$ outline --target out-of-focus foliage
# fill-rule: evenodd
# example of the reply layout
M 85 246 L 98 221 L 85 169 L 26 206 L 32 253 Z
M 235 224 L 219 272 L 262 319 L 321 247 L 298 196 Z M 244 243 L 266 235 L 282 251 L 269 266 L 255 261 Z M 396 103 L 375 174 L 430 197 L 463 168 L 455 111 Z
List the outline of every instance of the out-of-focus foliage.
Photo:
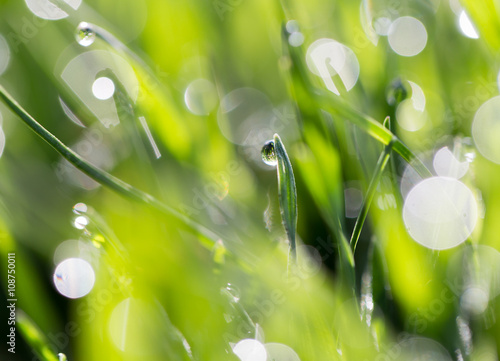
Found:
M 413 360 L 430 355 L 436 360 L 494 361 L 500 351 L 500 272 L 500 193 L 497 186 L 500 173 L 498 75 L 499 1 L 418 0 L 258 0 L 82 0 L 4 0 L 0 2 L 0 84 L 44 127 L 92 164 L 154 197 L 183 216 L 166 213 L 106 188 L 77 170 L 31 131 L 1 102 L 0 107 L 0 252 L 2 300 L 7 300 L 7 253 L 16 253 L 16 305 L 20 312 L 15 360 L 37 359 L 39 350 L 65 353 L 69 360 L 267 360 L 331 360 Z M 279 133 L 293 168 L 297 192 L 297 263 L 290 262 L 288 238 L 281 218 L 276 168 L 262 163 L 261 147 Z M 348 243 L 378 159 L 386 144 L 394 149 L 377 187 L 354 257 Z M 68 258 L 80 258 L 89 263 L 96 281 L 88 294 L 75 300 L 62 294 L 81 291 L 83 280 L 72 283 L 79 270 L 60 275 L 55 268 Z M 210 235 L 199 233 L 193 222 L 209 229 Z M 1 335 L 9 333 L 4 317 L 0 322 Z M 390 116 L 390 132 L 380 124 Z M 10 356 L 3 339 L 0 354 Z

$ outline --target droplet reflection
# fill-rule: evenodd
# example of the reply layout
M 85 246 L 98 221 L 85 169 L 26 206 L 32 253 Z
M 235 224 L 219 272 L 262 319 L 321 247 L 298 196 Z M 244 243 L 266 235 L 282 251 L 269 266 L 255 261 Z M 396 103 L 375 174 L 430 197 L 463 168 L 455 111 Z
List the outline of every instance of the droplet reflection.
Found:
M 275 152 L 274 141 L 270 140 L 263 146 L 261 151 L 262 159 L 264 163 L 270 166 L 276 166 L 277 164 L 277 157 Z
M 89 24 L 85 22 L 81 22 L 78 26 L 76 32 L 76 39 L 78 43 L 82 46 L 87 47 L 93 44 L 96 38 L 96 34 L 94 30 L 91 28 Z
M 458 180 L 444 177 L 432 177 L 424 180 L 416 185 L 409 193 L 405 201 L 403 209 L 403 219 L 410 235 L 415 241 L 428 248 L 436 250 L 449 249 L 462 243 L 470 236 L 477 222 L 478 213 L 476 200 L 470 189 Z
M 61 295 L 73 299 L 80 298 L 88 294 L 93 288 L 95 281 L 95 274 L 91 265 L 85 260 L 77 258 L 70 258 L 61 262 L 56 268 L 54 272 L 53 279 L 56 288 Z

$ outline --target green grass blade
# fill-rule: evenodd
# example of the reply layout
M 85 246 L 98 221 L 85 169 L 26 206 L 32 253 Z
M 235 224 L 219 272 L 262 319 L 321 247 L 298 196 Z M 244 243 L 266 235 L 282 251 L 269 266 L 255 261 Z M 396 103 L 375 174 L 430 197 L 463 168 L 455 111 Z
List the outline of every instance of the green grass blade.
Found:
M 292 166 L 284 146 L 278 134 L 274 134 L 274 147 L 277 160 L 278 191 L 280 208 L 282 220 L 284 226 L 290 243 L 290 248 L 292 259 L 296 259 L 296 235 L 297 213 L 297 201 L 296 186 Z
M 37 353 L 42 361 L 59 361 L 59 358 L 54 354 L 49 345 L 48 341 L 45 336 L 39 328 L 29 316 L 25 312 L 20 309 L 17 309 L 16 314 L 17 328 L 22 336 L 25 340 L 27 344 L 31 346 L 33 350 Z
M 109 188 L 122 195 L 145 204 L 163 213 L 174 217 L 182 222 L 195 231 L 203 235 L 214 243 L 219 239 L 224 238 L 219 235 L 167 205 L 164 204 L 152 196 L 142 191 L 137 189 L 118 178 L 96 167 L 85 160 L 62 142 L 39 123 L 25 110 L 16 101 L 1 85 L 0 87 L 0 96 L 9 108 L 16 114 L 39 136 L 44 140 L 63 157 L 78 169 L 99 183 Z
M 371 180 L 359 215 L 356 221 L 354 229 L 350 240 L 350 244 L 354 254 L 364 224 L 371 204 L 379 183 L 381 177 L 390 157 L 390 155 L 392 148 L 392 143 L 391 143 L 385 147 L 384 150 L 380 156 L 376 165 L 375 172 Z
M 304 62 L 304 56 L 299 47 L 293 47 L 285 41 L 286 46 L 285 51 L 290 58 L 291 62 L 290 72 L 291 78 L 289 82 L 290 92 L 295 99 L 302 98 L 308 100 L 302 103 L 308 103 L 325 110 L 346 120 L 352 123 L 372 137 L 385 145 L 392 143 L 392 149 L 397 153 L 417 171 L 424 178 L 432 176 L 432 174 L 415 154 L 394 134 L 388 129 L 371 117 L 355 109 L 341 98 L 333 94 L 313 86 L 310 81 L 308 72 Z

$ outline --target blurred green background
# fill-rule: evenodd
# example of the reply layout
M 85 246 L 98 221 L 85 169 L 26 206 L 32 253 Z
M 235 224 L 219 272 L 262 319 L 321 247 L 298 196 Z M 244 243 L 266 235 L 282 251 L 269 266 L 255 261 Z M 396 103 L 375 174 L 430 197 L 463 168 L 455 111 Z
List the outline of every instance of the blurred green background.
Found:
M 483 147 L 471 131 L 476 111 L 488 100 L 498 96 L 498 56 L 500 48 L 499 1 L 395 0 L 335 1 L 164 0 L 4 1 L 0 1 L 0 84 L 42 125 L 92 164 L 150 194 L 215 233 L 215 239 L 201 235 L 176 216 L 167 215 L 107 189 L 74 168 L 1 104 L 0 233 L 2 302 L 7 299 L 7 253 L 16 252 L 17 308 L 23 311 L 18 327 L 32 331 L 18 334 L 14 359 L 3 344 L 0 354 L 15 360 L 32 360 L 45 347 L 47 361 L 62 351 L 72 360 L 238 360 L 232 349 L 240 340 L 255 339 L 266 346 L 268 360 L 418 360 L 497 360 L 500 349 L 499 307 L 500 275 L 498 267 L 500 196 L 497 185 L 500 174 L 494 110 L 488 114 L 490 129 L 482 125 L 478 134 L 491 140 Z M 461 181 L 470 189 L 477 203 L 477 222 L 467 242 L 440 252 L 413 241 L 402 218 L 405 195 L 422 179 L 393 151 L 376 190 L 356 251 L 353 275 L 339 246 L 351 235 L 383 145 L 344 115 L 331 111 L 337 106 L 368 115 L 380 123 L 390 115 L 390 130 L 436 174 L 435 154 L 445 146 L 468 169 Z M 280 214 L 275 168 L 261 162 L 261 147 L 278 132 L 294 167 L 298 199 L 298 264 L 288 264 L 288 245 Z M 89 294 L 76 300 L 64 297 L 53 284 L 55 266 L 70 256 L 87 260 L 95 274 L 95 283 Z M 76 29 L 82 21 L 98 30 L 87 37 Z M 114 93 L 95 84 L 103 76 L 114 83 Z M 411 17 L 412 25 L 396 29 L 397 20 Z M 266 361 L 257 352 L 241 360 Z M 8 334 L 6 315 L 0 322 L 2 335 Z M 36 325 L 41 330 L 37 337 L 30 325 Z

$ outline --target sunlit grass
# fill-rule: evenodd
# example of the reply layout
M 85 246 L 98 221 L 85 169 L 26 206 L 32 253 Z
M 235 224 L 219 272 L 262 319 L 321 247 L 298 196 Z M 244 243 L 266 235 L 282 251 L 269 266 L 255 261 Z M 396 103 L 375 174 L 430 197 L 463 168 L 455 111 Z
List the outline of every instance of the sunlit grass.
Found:
M 16 251 L 18 355 L 29 360 L 36 353 L 43 361 L 72 360 L 223 360 L 262 361 L 414 359 L 431 355 L 439 360 L 496 361 L 500 343 L 498 265 L 500 261 L 497 218 L 499 205 L 495 102 L 477 111 L 497 94 L 498 10 L 494 2 L 422 1 L 399 2 L 349 1 L 131 1 L 90 0 L 78 6 L 57 2 L 67 15 L 43 22 L 28 1 L 0 1 L 0 51 L 0 146 L 0 248 L 2 257 Z M 75 292 L 83 277 L 81 269 L 54 271 L 67 257 L 80 259 L 96 278 L 88 294 L 57 292 L 58 285 Z M 466 37 L 460 15 L 467 14 L 478 37 Z M 478 129 L 486 118 L 491 129 Z

